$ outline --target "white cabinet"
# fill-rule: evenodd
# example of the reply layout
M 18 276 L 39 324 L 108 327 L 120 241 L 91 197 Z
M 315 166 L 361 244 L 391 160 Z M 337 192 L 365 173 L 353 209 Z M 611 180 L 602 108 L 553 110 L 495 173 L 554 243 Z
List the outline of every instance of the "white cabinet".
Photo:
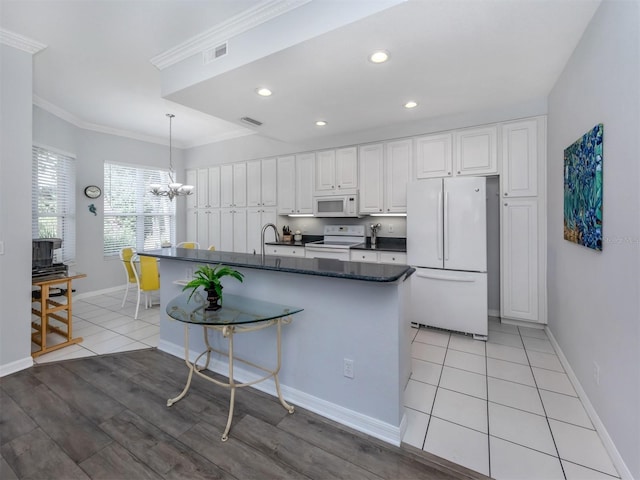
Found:
M 261 254 L 261 237 L 262 229 L 265 224 L 271 223 L 276 224 L 277 216 L 275 207 L 255 207 L 251 208 L 247 208 L 247 253 L 254 254 Z M 270 227 L 265 233 L 265 242 L 275 242 L 275 234 Z
M 320 151 L 316 153 L 315 174 L 315 186 L 316 194 L 332 194 L 344 190 L 352 190 L 358 188 L 358 156 L 356 147 L 348 147 L 339 149 Z
M 360 213 L 406 213 L 406 184 L 410 180 L 413 145 L 411 140 L 400 140 L 379 144 L 364 145 L 359 147 L 360 177 Z
M 498 173 L 497 142 L 497 125 L 485 127 L 461 130 L 454 132 L 454 145 L 455 173 L 458 175 L 489 175 Z
M 246 178 L 247 206 L 275 206 L 277 201 L 276 194 L 276 158 L 257 160 L 246 162 Z
M 384 208 L 384 145 L 381 143 L 377 144 L 363 145 L 359 147 L 360 177 L 360 202 L 359 209 L 360 213 L 382 213 Z
M 290 155 L 277 158 L 277 213 L 282 215 L 295 214 L 313 214 L 314 171 L 315 165 L 315 153 L 303 153 L 305 154 Z
M 501 222 L 501 316 L 512 319 L 536 322 L 540 321 L 539 299 L 541 293 L 538 287 L 539 280 L 538 275 L 539 266 L 538 249 L 538 200 L 534 198 L 517 198 L 502 200 Z
M 220 166 L 215 166 L 213 167 L 197 169 L 197 177 L 195 187 L 196 191 L 195 194 L 197 208 L 218 208 L 220 205 Z
M 207 249 L 209 246 L 214 245 L 216 249 L 219 249 L 220 241 L 220 209 L 197 209 L 197 232 L 194 240 L 197 241 L 202 249 Z M 192 239 L 194 237 L 188 237 L 188 239 Z
M 406 264 L 407 260 L 406 252 L 398 252 L 374 250 L 370 250 L 350 249 L 350 261 L 373 263 Z
M 186 170 L 186 184 L 189 185 L 195 186 L 196 190 L 190 195 L 186 197 L 186 202 L 185 202 L 187 210 L 193 209 L 197 207 L 197 171 L 198 170 Z
M 221 233 L 220 246 L 217 250 L 232 252 L 247 253 L 247 212 L 246 208 L 235 209 L 235 208 L 220 209 L 220 231 Z
M 535 197 L 538 193 L 537 181 L 538 173 L 538 153 L 537 149 L 538 135 L 538 122 L 535 118 L 522 121 L 502 124 L 502 164 L 501 181 L 503 197 Z
M 305 257 L 305 248 L 301 246 L 272 245 L 267 245 L 265 249 L 265 253 L 270 255 L 279 256 Z
M 444 134 L 428 135 L 415 138 L 415 148 L 416 152 L 415 163 L 415 178 L 418 179 L 452 176 L 453 171 L 452 148 L 452 133 L 446 133 Z
M 220 202 L 222 207 L 226 208 L 233 207 L 242 207 L 246 206 L 246 201 L 247 197 L 246 193 L 247 189 L 246 168 L 246 162 L 222 165 L 220 168 L 220 194 L 221 198 Z

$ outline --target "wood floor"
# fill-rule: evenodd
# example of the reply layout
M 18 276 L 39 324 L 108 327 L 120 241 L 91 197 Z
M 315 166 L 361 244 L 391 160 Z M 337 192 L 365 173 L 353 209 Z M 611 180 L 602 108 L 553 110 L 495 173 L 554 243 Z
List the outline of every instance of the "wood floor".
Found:
M 397 448 L 351 430 L 298 407 L 293 415 L 287 414 L 275 398 L 253 389 L 243 389 L 237 393 L 235 414 L 229 440 L 223 443 L 220 436 L 226 422 L 229 391 L 196 377 L 187 396 L 169 409 L 165 401 L 183 389 L 187 371 L 182 360 L 153 349 L 34 366 L 34 367 L 0 379 L 0 479 L 41 479 L 264 479 L 451 479 L 486 478 L 479 474 L 409 446 Z

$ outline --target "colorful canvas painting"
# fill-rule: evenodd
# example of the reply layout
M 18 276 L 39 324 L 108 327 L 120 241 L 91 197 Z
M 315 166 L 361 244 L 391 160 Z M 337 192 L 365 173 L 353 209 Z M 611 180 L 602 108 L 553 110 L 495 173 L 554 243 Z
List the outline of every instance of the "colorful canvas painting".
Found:
M 602 197 L 603 175 L 603 124 L 598 124 L 574 143 L 564 150 L 564 239 L 597 250 L 602 250 Z

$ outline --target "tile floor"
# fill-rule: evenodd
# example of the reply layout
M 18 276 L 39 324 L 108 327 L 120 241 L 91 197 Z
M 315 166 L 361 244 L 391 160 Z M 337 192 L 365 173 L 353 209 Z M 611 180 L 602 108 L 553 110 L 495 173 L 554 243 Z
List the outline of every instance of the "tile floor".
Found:
M 408 428 L 402 441 L 497 479 L 605 479 L 620 478 L 544 331 L 504 324 L 492 317 L 489 323 L 489 338 L 487 342 L 474 340 L 468 336 L 427 328 L 412 330 L 412 374 L 405 392 L 405 405 L 408 418 Z
M 142 298 L 137 321 L 134 319 L 136 294 L 130 291 L 125 306 L 121 307 L 124 291 L 88 297 L 73 301 L 73 337 L 83 337 L 83 342 L 36 357 L 33 362 L 38 364 L 56 361 L 140 349 L 158 346 L 159 332 L 159 305 L 155 304 L 149 309 L 144 309 L 144 302 Z M 63 341 L 63 337 L 50 333 L 47 337 L 47 344 L 52 345 Z M 32 351 L 38 349 L 38 345 L 32 344 Z M 58 302 L 65 297 L 57 297 Z

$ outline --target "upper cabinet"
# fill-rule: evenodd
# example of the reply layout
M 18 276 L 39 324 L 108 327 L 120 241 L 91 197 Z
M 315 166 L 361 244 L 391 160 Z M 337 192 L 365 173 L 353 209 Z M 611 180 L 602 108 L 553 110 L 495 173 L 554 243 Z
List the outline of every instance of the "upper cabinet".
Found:
M 220 168 L 220 184 L 221 206 L 226 208 L 231 207 L 245 207 L 247 199 L 247 180 L 246 173 L 247 167 L 245 162 L 222 165 Z
M 360 198 L 359 213 L 406 213 L 406 187 L 411 175 L 411 165 L 413 146 L 412 139 L 359 146 Z
M 277 201 L 276 194 L 276 158 L 257 160 L 246 162 L 247 202 L 247 206 L 251 207 L 256 206 L 275 206 Z
M 489 175 L 498 173 L 497 148 L 497 126 L 488 126 L 486 127 L 467 129 L 454 132 L 454 157 L 455 171 L 456 175 Z
M 277 158 L 277 213 L 282 215 L 295 214 L 313 214 L 314 173 L 315 157 L 315 153 L 305 153 L 303 154 L 282 156 Z
M 416 153 L 415 160 L 415 177 L 418 179 L 442 177 L 452 176 L 453 172 L 452 147 L 452 133 L 421 136 L 415 139 L 415 149 Z
M 357 147 L 348 147 L 339 149 L 320 151 L 316 153 L 315 168 L 315 188 L 316 194 L 323 195 L 336 193 L 342 190 L 352 190 L 358 188 L 358 164 Z
M 195 186 L 196 190 L 195 195 L 197 208 L 218 208 L 220 205 L 220 166 L 214 166 L 207 168 L 201 168 L 197 170 L 197 177 Z
M 186 185 L 192 185 L 196 187 L 196 191 L 190 195 L 186 197 L 186 205 L 187 209 L 192 209 L 197 207 L 198 192 L 197 189 L 197 171 L 192 169 L 186 171 Z
M 521 121 L 502 124 L 502 131 L 502 193 L 502 197 L 533 197 L 538 195 L 537 179 L 538 175 L 538 122 L 535 118 Z

